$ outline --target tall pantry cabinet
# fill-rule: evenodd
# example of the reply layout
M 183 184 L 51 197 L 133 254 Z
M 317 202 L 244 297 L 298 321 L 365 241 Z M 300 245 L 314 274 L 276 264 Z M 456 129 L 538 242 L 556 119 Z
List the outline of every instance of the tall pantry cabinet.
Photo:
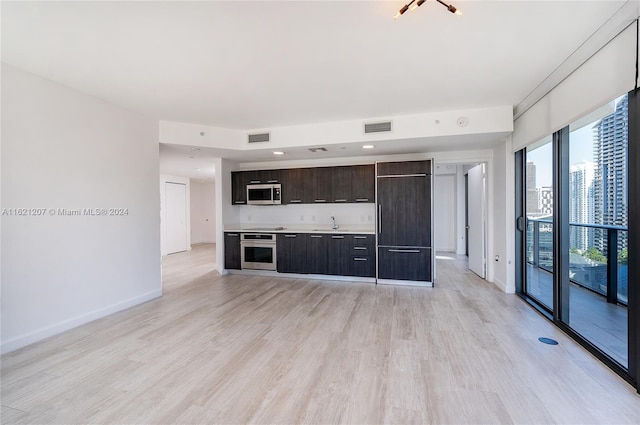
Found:
M 432 229 L 432 160 L 391 162 L 376 162 L 377 219 L 378 283 L 427 286 L 433 286 L 434 260 Z

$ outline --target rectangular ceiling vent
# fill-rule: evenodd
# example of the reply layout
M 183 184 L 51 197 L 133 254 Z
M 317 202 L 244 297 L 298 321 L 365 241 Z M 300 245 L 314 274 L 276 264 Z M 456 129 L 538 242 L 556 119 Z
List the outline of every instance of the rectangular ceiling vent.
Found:
M 324 147 L 320 147 L 316 148 L 308 148 L 308 150 L 314 153 L 319 152 L 327 152 L 327 149 Z
M 270 134 L 268 131 L 267 133 L 251 134 L 248 135 L 248 142 L 249 144 L 256 143 L 260 143 L 269 142 L 270 140 Z
M 364 133 L 367 134 L 371 133 L 390 132 L 392 129 L 392 124 L 391 120 L 386 122 L 370 123 L 365 123 L 364 126 Z

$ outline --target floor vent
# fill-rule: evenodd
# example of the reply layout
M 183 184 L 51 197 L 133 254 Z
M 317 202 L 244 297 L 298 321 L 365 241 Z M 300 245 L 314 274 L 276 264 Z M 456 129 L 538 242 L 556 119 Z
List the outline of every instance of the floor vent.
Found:
M 367 134 L 371 133 L 390 132 L 392 129 L 392 123 L 393 122 L 389 121 L 387 122 L 369 123 L 365 123 L 364 126 L 364 133 Z
M 270 140 L 270 134 L 268 131 L 267 133 L 251 134 L 248 135 L 248 143 L 258 143 L 269 142 Z

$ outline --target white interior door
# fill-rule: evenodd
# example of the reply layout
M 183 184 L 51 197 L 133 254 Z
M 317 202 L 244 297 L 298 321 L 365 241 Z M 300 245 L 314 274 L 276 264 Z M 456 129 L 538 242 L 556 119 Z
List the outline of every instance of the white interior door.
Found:
M 186 185 L 183 184 L 167 182 L 165 185 L 165 191 L 166 211 L 165 215 L 166 223 L 166 242 L 167 254 L 185 251 L 187 250 L 186 193 Z
M 468 222 L 469 227 L 468 238 L 468 247 L 469 269 L 482 278 L 486 278 L 486 183 L 485 164 L 481 164 L 469 170 L 468 175 L 468 209 L 469 213 Z

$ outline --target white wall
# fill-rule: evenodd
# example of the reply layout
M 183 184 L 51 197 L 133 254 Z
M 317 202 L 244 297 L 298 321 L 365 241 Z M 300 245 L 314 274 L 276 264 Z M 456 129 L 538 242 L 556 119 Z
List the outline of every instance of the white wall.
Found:
M 264 129 L 236 130 L 200 125 L 167 121 L 160 121 L 160 143 L 166 143 L 240 150 L 265 149 L 265 144 L 248 145 L 247 140 L 247 133 L 269 131 L 271 135 L 268 149 L 285 148 L 295 146 L 307 146 L 362 142 L 372 142 L 390 139 L 404 139 L 509 132 L 513 130 L 513 109 L 511 104 L 493 107 L 435 112 L 389 117 L 371 117 L 364 119 L 330 122 Z M 364 122 L 389 120 L 393 120 L 393 130 L 389 133 L 380 133 L 364 134 L 363 128 Z M 468 125 L 463 127 L 457 125 L 458 118 L 463 116 L 468 117 Z
M 7 352 L 79 325 L 151 299 L 161 295 L 158 173 L 158 123 L 153 120 L 3 64 L 2 69 L 2 188 L 3 208 L 45 208 L 45 215 L 3 216 L 2 223 L 1 351 Z M 124 208 L 126 216 L 66 216 L 58 214 L 58 209 L 104 208 Z
M 191 213 L 190 217 L 191 231 L 191 244 L 202 243 L 216 243 L 216 223 L 215 200 L 215 182 L 201 182 L 192 178 L 191 182 L 190 199 L 190 205 Z
M 454 173 L 447 175 L 434 175 L 434 204 L 433 208 L 434 212 L 434 244 L 437 251 L 455 252 L 456 236 L 456 177 Z
M 493 232 L 493 256 L 486 259 L 494 265 L 494 283 L 505 292 L 515 292 L 514 277 L 514 263 L 515 259 L 514 250 L 515 239 L 514 180 L 513 156 L 511 152 L 511 139 L 498 145 L 494 150 L 494 173 L 495 177 L 492 182 L 494 195 L 493 200 L 494 221 Z M 495 256 L 500 256 L 497 262 Z
M 220 158 L 215 158 L 214 163 L 216 172 L 215 187 L 215 206 L 217 222 L 216 223 L 216 270 L 222 274 L 226 273 L 224 266 L 224 225 L 231 223 L 239 223 L 239 210 L 231 204 L 231 193 L 232 189 L 231 180 L 231 171 L 236 169 L 238 165 L 232 161 Z
M 166 213 L 166 196 L 165 187 L 167 183 L 177 183 L 186 185 L 186 207 L 187 227 L 186 231 L 187 243 L 187 249 L 191 251 L 191 234 L 190 211 L 191 207 L 190 196 L 190 179 L 186 177 L 176 176 L 164 174 L 160 174 L 159 180 L 160 184 L 160 223 L 161 245 L 161 255 L 163 256 L 167 255 L 166 240 L 166 232 L 167 232 L 165 215 Z

